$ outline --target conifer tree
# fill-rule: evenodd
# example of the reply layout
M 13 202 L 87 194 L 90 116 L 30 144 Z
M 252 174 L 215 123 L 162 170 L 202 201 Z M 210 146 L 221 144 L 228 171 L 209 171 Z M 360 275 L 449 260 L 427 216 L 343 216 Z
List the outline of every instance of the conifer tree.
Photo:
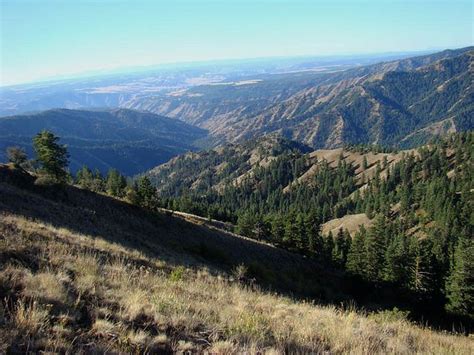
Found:
M 276 214 L 273 219 L 271 225 L 271 233 L 272 237 L 275 242 L 280 243 L 282 242 L 284 238 L 285 228 L 284 220 L 280 214 Z
M 432 243 L 427 239 L 422 239 L 410 238 L 410 251 L 412 264 L 411 265 L 411 277 L 410 284 L 412 289 L 422 295 L 429 295 L 433 290 L 433 273 L 432 269 L 434 260 L 432 252 Z
M 66 183 L 68 176 L 66 169 L 68 165 L 68 158 L 69 156 L 67 152 L 66 146 L 58 144 L 59 137 L 55 136 L 52 132 L 44 130 L 37 134 L 33 139 L 33 144 L 37 157 L 36 159 L 41 166 L 41 171 L 52 178 L 59 183 Z
M 363 276 L 365 272 L 366 265 L 365 250 L 365 245 L 366 231 L 363 225 L 362 225 L 359 230 L 356 234 L 353 240 L 348 253 L 346 265 L 346 269 L 353 274 Z
M 248 212 L 247 212 L 240 214 L 238 218 L 237 229 L 237 233 L 238 233 L 245 236 L 253 238 L 254 236 L 253 232 L 254 234 L 255 225 L 256 221 L 252 213 Z
M 81 169 L 77 171 L 76 176 L 76 184 L 85 189 L 87 189 L 93 191 L 93 181 L 94 177 L 92 172 L 88 167 L 84 165 Z
M 402 286 L 408 286 L 408 279 L 410 264 L 408 248 L 406 238 L 403 234 L 397 234 L 388 246 L 385 255 L 385 268 L 383 278 L 386 281 L 396 283 Z
M 338 232 L 334 238 L 334 247 L 332 253 L 332 258 L 336 264 L 341 266 L 345 265 L 346 257 L 347 253 L 346 244 L 345 234 L 342 228 L 340 228 Z
M 109 195 L 117 197 L 121 197 L 123 196 L 125 191 L 124 190 L 126 186 L 126 181 L 124 177 L 115 169 L 110 169 L 108 172 L 106 180 L 106 190 Z
M 138 179 L 137 186 L 137 198 L 139 205 L 148 209 L 153 209 L 157 206 L 156 195 L 156 191 L 152 184 L 147 176 L 143 176 Z
M 324 238 L 324 257 L 328 260 L 332 261 L 334 246 L 334 239 L 332 231 L 330 231 L 328 235 Z
M 305 221 L 306 233 L 308 240 L 308 250 L 310 254 L 319 255 L 323 255 L 323 239 L 321 235 L 321 228 L 319 223 L 319 219 L 315 210 L 312 210 L 307 216 Z
M 447 309 L 451 312 L 469 316 L 474 319 L 474 241 L 472 237 L 464 236 L 460 237 L 454 253 L 454 264 L 446 284 L 447 296 L 448 300 Z
M 385 252 L 385 236 L 384 231 L 386 227 L 386 218 L 382 215 L 378 215 L 375 220 L 374 224 L 368 232 L 365 240 L 366 264 L 365 275 L 368 280 L 373 281 L 379 281 L 383 272 Z

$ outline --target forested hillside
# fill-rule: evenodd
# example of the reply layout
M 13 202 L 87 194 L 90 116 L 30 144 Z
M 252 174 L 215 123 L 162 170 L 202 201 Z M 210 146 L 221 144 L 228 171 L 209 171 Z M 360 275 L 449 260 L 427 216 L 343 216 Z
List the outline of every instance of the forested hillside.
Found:
M 266 139 L 241 146 L 230 146 L 188 156 L 179 157 L 147 174 L 158 188 L 161 205 L 166 208 L 180 210 L 235 223 L 238 232 L 249 237 L 267 241 L 293 251 L 330 263 L 336 267 L 369 282 L 394 285 L 403 290 L 412 292 L 429 307 L 444 307 L 451 312 L 472 317 L 474 303 L 472 258 L 474 227 L 473 219 L 474 189 L 474 135 L 470 133 L 452 135 L 412 151 L 389 152 L 375 146 L 352 146 L 342 150 L 306 152 L 299 146 L 282 140 Z M 345 219 L 337 233 L 322 234 L 321 229 L 328 231 L 327 224 L 341 217 Z
M 193 142 L 206 136 L 207 132 L 201 129 L 189 125 L 183 122 L 154 114 L 125 109 L 95 111 L 55 109 L 35 114 L 12 116 L 0 118 L 0 161 L 6 161 L 5 150 L 8 146 L 18 146 L 26 149 L 27 153 L 31 156 L 33 151 L 31 141 L 34 135 L 43 130 L 49 130 L 62 137 L 62 141 L 67 144 L 71 159 L 70 169 L 74 173 L 84 165 L 88 165 L 104 173 L 113 168 L 118 169 L 128 175 L 133 175 L 165 162 L 174 156 L 194 149 Z
M 185 352 L 236 353 L 248 352 L 305 353 L 309 352 L 356 353 L 373 353 L 378 354 L 406 352 L 437 353 L 468 353 L 473 345 L 469 337 L 438 332 L 409 322 L 409 313 L 382 302 L 388 298 L 382 291 L 361 281 L 352 282 L 330 265 L 252 240 L 218 230 L 205 223 L 192 223 L 143 205 L 142 188 L 138 188 L 139 206 L 130 204 L 128 197 L 122 200 L 68 185 L 44 185 L 37 177 L 11 165 L 0 166 L 0 289 L 4 297 L 1 301 L 0 351 L 5 353 L 44 352 L 91 352 L 162 353 Z M 370 312 L 355 308 L 353 299 L 372 299 L 367 305 Z M 361 290 L 361 295 L 346 294 L 351 288 Z M 449 329 L 465 330 L 457 321 Z M 290 291 L 291 297 L 281 293 Z

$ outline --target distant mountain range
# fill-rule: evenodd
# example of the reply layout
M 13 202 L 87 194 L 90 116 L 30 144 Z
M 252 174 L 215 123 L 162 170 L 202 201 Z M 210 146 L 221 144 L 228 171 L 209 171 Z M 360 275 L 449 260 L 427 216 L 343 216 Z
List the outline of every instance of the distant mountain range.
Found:
M 376 144 L 408 148 L 426 143 L 430 138 L 447 133 L 474 129 L 474 111 L 473 68 L 474 46 L 460 49 L 360 66 L 356 61 L 338 60 L 319 62 L 281 64 L 265 69 L 262 63 L 246 63 L 241 69 L 237 63 L 226 69 L 210 65 L 178 71 L 165 71 L 156 76 L 146 73 L 130 74 L 120 79 L 109 77 L 72 82 L 49 84 L 45 83 L 24 87 L 1 88 L 0 113 L 39 109 L 50 106 L 76 107 L 119 106 L 127 109 L 105 109 L 94 111 L 58 109 L 32 114 L 0 118 L 0 150 L 11 144 L 29 147 L 32 135 L 44 128 L 51 129 L 68 144 L 71 152 L 71 170 L 75 170 L 83 163 L 104 171 L 113 166 L 130 175 L 145 171 L 195 147 L 211 147 L 230 142 L 237 143 L 271 134 L 278 135 L 313 148 L 337 148 L 347 144 Z
M 208 129 L 213 136 L 221 141 L 241 141 L 274 132 L 317 148 L 334 148 L 346 143 L 375 143 L 407 147 L 426 142 L 431 136 L 448 132 L 474 129 L 473 65 L 474 47 L 455 50 L 449 50 L 434 54 L 382 63 L 342 71 L 317 74 L 298 74 L 278 76 L 245 85 L 207 85 L 190 88 L 173 96 L 154 98 L 128 103 L 131 107 L 153 111 L 167 116 L 180 118 L 188 122 Z
M 47 129 L 52 131 L 61 138 L 60 143 L 67 144 L 71 159 L 70 169 L 74 172 L 85 164 L 92 168 L 97 168 L 104 173 L 110 168 L 115 168 L 128 175 L 133 175 L 167 161 L 178 154 L 194 149 L 193 142 L 206 136 L 206 131 L 177 120 L 168 118 L 154 114 L 125 109 L 118 109 L 103 111 L 94 111 L 59 109 L 55 109 L 36 114 L 11 116 L 0 118 L 0 160 L 5 160 L 5 148 L 14 145 L 23 146 L 32 157 L 32 137 L 41 130 Z
M 174 96 L 177 91 L 201 85 L 219 83 L 240 82 L 257 77 L 270 78 L 275 74 L 292 73 L 302 73 L 306 74 L 339 71 L 354 67 L 413 56 L 415 53 L 388 53 L 384 54 L 340 56 L 271 58 L 244 59 L 172 64 L 149 67 L 139 67 L 113 73 L 97 73 L 93 76 L 67 79 L 61 79 L 18 85 L 0 87 L 0 116 L 5 116 L 57 108 L 79 109 L 128 107 L 141 101 L 169 95 Z

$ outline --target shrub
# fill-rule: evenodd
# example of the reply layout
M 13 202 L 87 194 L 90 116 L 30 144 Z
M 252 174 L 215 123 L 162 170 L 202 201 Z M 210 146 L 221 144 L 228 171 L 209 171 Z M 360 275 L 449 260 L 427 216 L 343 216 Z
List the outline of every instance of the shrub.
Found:
M 407 311 L 401 310 L 396 307 L 395 307 L 391 310 L 386 310 L 380 311 L 374 314 L 370 315 L 370 317 L 380 322 L 384 322 L 403 321 L 408 319 L 410 312 L 411 311 Z
M 171 281 L 176 282 L 182 280 L 184 276 L 185 272 L 185 268 L 182 266 L 178 266 L 170 273 L 169 278 Z
M 57 184 L 58 183 L 56 179 L 52 176 L 48 175 L 41 175 L 39 176 L 38 176 L 34 183 L 35 185 L 40 186 L 53 186 Z

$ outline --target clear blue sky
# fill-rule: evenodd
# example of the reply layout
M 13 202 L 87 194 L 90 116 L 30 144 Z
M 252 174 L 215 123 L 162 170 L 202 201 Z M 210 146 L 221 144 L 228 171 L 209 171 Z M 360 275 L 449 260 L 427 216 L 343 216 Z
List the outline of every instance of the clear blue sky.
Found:
M 87 71 L 171 62 L 252 57 L 388 52 L 464 47 L 473 44 L 473 0 L 394 0 L 350 1 L 246 0 L 186 1 L 180 0 L 156 1 L 74 0 L 1 0 L 1 81 L 2 85 L 36 80 L 57 75 L 68 75 Z

